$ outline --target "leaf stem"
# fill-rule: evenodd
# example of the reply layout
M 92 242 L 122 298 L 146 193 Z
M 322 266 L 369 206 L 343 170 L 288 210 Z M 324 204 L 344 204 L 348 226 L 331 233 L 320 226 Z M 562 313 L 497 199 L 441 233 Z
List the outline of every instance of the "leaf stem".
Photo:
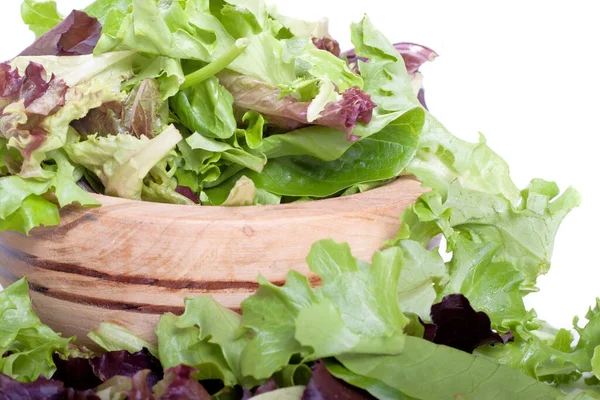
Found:
M 245 51 L 249 44 L 249 40 L 245 38 L 242 38 L 237 40 L 234 46 L 219 58 L 200 69 L 186 76 L 184 82 L 180 88 L 182 90 L 196 85 L 215 75 L 219 72 L 226 68 Z

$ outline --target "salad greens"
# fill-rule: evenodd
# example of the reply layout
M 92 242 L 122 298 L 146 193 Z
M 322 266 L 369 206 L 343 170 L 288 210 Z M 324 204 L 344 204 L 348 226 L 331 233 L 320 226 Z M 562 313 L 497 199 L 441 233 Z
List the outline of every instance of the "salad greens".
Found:
M 38 39 L 16 57 L 0 65 L 0 153 L 3 157 L 0 166 L 0 229 L 26 233 L 41 225 L 58 225 L 58 209 L 72 203 L 87 207 L 100 205 L 84 190 L 127 199 L 169 203 L 236 206 L 312 200 L 352 193 L 379 186 L 405 173 L 415 155 L 426 126 L 419 66 L 435 57 L 434 51 L 415 45 L 392 45 L 366 18 L 351 27 L 354 52 L 342 55 L 338 43 L 328 35 L 326 22 L 308 23 L 280 15 L 261 0 L 187 0 L 181 1 L 99 0 L 64 17 L 59 14 L 54 1 L 26 0 L 22 6 L 23 19 Z M 9 179 L 18 179 L 26 194 L 4 202 Z M 62 186 L 54 184 L 59 152 L 75 173 L 60 174 Z M 237 194 L 239 186 L 251 188 L 244 197 Z M 61 195 L 64 186 L 69 185 L 69 196 Z
M 412 44 L 392 44 L 365 18 L 350 29 L 356 49 L 343 55 L 323 23 L 309 23 L 282 16 L 259 0 L 99 0 L 63 19 L 52 1 L 24 1 L 22 17 L 39 38 L 25 53 L 0 66 L 0 229 L 27 233 L 36 226 L 59 224 L 59 207 L 75 203 L 85 206 L 100 205 L 82 188 L 84 181 L 98 192 L 131 199 L 194 205 L 260 205 L 354 194 L 382 185 L 403 174 L 415 175 L 429 190 L 401 215 L 401 230 L 367 261 L 355 259 L 348 245 L 325 239 L 314 244 L 306 262 L 323 284 L 313 289 L 306 276 L 291 270 L 284 285 L 277 286 L 258 276 L 259 289 L 242 303 L 241 316 L 207 297 L 186 299 L 183 315 L 163 314 L 156 328 L 154 343 L 145 342 L 117 324 L 104 322 L 87 335 L 102 351 L 81 348 L 43 324 L 33 312 L 26 277 L 0 292 L 0 397 L 39 399 L 375 399 L 600 399 L 600 298 L 581 324 L 575 317 L 572 329 L 551 329 L 522 299 L 536 289 L 537 278 L 549 271 L 555 236 L 564 217 L 582 201 L 574 188 L 561 193 L 556 184 L 536 178 L 522 191 L 511 180 L 507 164 L 484 143 L 469 144 L 452 135 L 426 110 L 418 68 L 436 55 L 431 50 Z M 440 247 L 431 248 L 432 240 L 441 235 L 446 240 L 447 263 Z

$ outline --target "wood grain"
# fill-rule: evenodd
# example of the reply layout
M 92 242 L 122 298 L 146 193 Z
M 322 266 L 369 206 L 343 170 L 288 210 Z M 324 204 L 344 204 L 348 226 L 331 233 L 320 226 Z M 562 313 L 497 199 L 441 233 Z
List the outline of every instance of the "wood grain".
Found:
M 257 289 L 256 278 L 261 274 L 275 284 L 282 285 L 289 270 L 294 269 L 309 276 L 313 285 L 319 285 L 319 278 L 310 274 L 305 261 L 312 244 L 320 239 L 329 238 L 350 244 L 356 257 L 368 260 L 384 241 L 394 236 L 399 228 L 399 216 L 424 190 L 416 180 L 401 178 L 387 186 L 353 196 L 296 204 L 254 207 L 195 207 L 139 202 L 97 195 L 104 206 L 86 210 L 74 207 L 62 210 L 62 226 L 35 230 L 30 237 L 10 232 L 0 233 L 0 283 L 5 287 L 24 276 L 28 276 L 35 308 L 43 322 L 66 335 L 77 335 L 81 342 L 86 343 L 86 333 L 105 319 L 117 322 L 146 339 L 154 341 L 153 331 L 160 315 L 165 312 L 182 313 L 184 298 L 208 294 L 225 306 L 239 310 L 240 303 Z

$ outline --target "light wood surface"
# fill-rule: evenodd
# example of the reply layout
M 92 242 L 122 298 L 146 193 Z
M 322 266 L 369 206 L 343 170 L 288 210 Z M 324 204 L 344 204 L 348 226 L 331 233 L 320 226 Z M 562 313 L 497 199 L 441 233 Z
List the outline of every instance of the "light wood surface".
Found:
M 255 207 L 195 207 L 139 202 L 101 196 L 102 207 L 86 210 L 73 207 L 63 211 L 61 227 L 36 229 L 30 237 L 10 232 L 0 233 L 0 284 L 6 287 L 24 276 L 28 276 L 35 310 L 44 323 L 67 336 L 76 335 L 81 343 L 87 343 L 86 333 L 102 321 L 117 322 L 147 340 L 155 342 L 153 330 L 161 314 L 168 312 L 182 313 L 184 298 L 202 295 L 210 295 L 227 307 L 238 310 L 241 302 L 257 289 L 256 278 L 261 274 L 275 284 L 283 284 L 289 270 L 294 269 L 309 276 L 314 286 L 319 284 L 318 278 L 310 274 L 305 261 L 312 244 L 321 239 L 329 238 L 350 244 L 356 257 L 368 260 L 384 241 L 398 233 L 400 212 L 424 192 L 418 181 L 403 177 L 386 186 L 358 195 L 306 203 Z

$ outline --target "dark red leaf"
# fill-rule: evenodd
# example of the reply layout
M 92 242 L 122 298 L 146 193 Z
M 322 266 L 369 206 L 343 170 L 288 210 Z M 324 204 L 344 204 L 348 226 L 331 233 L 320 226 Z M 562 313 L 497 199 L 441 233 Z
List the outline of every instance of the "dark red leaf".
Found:
M 163 378 L 163 370 L 159 360 L 152 355 L 146 348 L 141 351 L 132 354 L 126 351 L 116 351 L 106 353 L 100 357 L 95 358 L 90 361 L 94 372 L 103 382 L 115 376 L 120 376 L 133 377 L 141 371 L 148 370 L 149 372 L 146 377 L 148 386 L 151 388 Z
M 84 390 L 93 389 L 100 385 L 103 382 L 94 373 L 90 360 L 86 358 L 71 358 L 65 361 L 56 354 L 53 359 L 57 369 L 52 378 L 53 380 L 62 382 L 68 388 L 72 388 L 78 390 Z
M 341 53 L 339 42 L 331 38 L 324 37 L 322 38 L 312 38 L 313 44 L 319 49 L 324 50 L 329 52 L 337 57 L 340 57 Z
M 34 382 L 30 383 L 23 383 L 15 380 L 5 375 L 0 374 L 0 399 L 5 400 L 97 400 L 101 400 L 91 391 L 87 391 L 83 392 L 72 389 L 65 389 L 64 385 L 62 382 L 41 378 Z
M 271 392 L 277 389 L 277 385 L 274 379 L 270 379 L 262 385 L 257 388 L 254 395 L 258 395 L 266 393 Z
M 182 365 L 165 370 L 165 378 L 155 388 L 155 396 L 160 399 L 177 400 L 210 400 L 211 396 L 197 380 L 192 376 L 196 371 L 194 368 Z
M 478 347 L 486 345 L 503 344 L 512 339 L 512 335 L 507 335 L 501 336 L 491 329 L 491 321 L 487 314 L 483 312 L 477 312 L 471 307 L 470 303 L 466 297 L 460 294 L 454 294 L 445 297 L 441 302 L 432 306 L 431 313 L 433 324 L 423 324 L 425 328 L 425 333 L 424 338 L 437 344 L 449 346 L 466 352 L 471 353 Z
M 177 186 L 175 190 L 178 193 L 186 197 L 191 200 L 196 204 L 200 204 L 200 200 L 199 198 L 189 187 L 185 186 Z
M 332 376 L 322 362 L 318 361 L 312 366 L 312 377 L 303 394 L 302 400 L 366 400 L 375 399 L 369 393 L 361 389 L 351 386 L 344 382 Z
M 63 20 L 63 21 L 40 37 L 30 46 L 18 55 L 21 56 L 67 56 L 91 54 L 99 40 L 101 33 L 102 27 L 98 20 L 89 16 L 84 12 L 75 10 Z

